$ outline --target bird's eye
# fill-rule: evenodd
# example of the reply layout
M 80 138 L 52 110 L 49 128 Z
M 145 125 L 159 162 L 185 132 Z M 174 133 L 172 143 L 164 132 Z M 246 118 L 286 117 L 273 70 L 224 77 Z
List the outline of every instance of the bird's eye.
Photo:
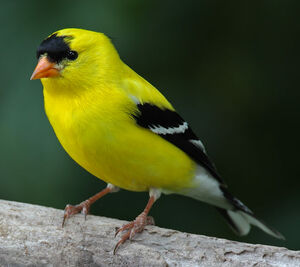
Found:
M 78 57 L 78 53 L 75 51 L 71 50 L 67 52 L 67 58 L 70 60 L 74 60 Z

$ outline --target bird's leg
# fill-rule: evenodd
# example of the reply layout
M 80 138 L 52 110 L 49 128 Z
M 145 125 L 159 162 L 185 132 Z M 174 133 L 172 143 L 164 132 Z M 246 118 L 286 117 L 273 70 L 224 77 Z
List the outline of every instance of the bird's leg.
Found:
M 116 192 L 120 189 L 119 188 L 111 184 L 108 184 L 106 188 L 101 191 L 93 196 L 77 205 L 73 205 L 75 206 L 69 204 L 65 207 L 63 219 L 62 226 L 63 227 L 66 220 L 67 219 L 71 216 L 80 212 L 86 217 L 89 212 L 90 206 L 96 201 L 105 195 L 109 193 Z
M 151 208 L 155 201 L 159 198 L 161 193 L 159 190 L 155 189 L 150 189 L 149 193 L 150 197 L 146 206 L 143 212 L 138 216 L 137 216 L 135 220 L 129 223 L 124 225 L 116 230 L 116 232 L 115 236 L 119 233 L 124 231 L 127 230 L 122 236 L 120 240 L 116 245 L 114 249 L 114 254 L 115 254 L 119 246 L 125 242 L 126 240 L 131 239 L 135 236 L 136 233 L 139 233 L 143 231 L 146 225 L 154 225 L 154 221 L 153 217 L 149 216 L 148 215 L 149 212 Z

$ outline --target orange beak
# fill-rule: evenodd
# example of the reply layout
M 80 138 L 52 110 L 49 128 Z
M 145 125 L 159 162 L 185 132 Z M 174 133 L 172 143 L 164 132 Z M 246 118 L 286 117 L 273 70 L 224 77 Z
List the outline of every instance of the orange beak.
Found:
M 46 56 L 40 58 L 36 67 L 30 79 L 31 80 L 33 80 L 43 78 L 54 77 L 59 75 L 60 74 L 58 69 L 55 66 L 56 64 L 49 61 Z

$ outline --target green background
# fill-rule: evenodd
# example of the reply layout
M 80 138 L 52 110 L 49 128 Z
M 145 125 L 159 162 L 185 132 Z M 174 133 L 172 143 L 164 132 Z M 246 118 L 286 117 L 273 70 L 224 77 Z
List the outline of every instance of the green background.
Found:
M 1 53 L 0 70 L 1 79 L 0 100 L 0 198 L 38 204 L 63 209 L 67 203 L 76 204 L 102 189 L 106 184 L 88 173 L 70 159 L 59 143 L 44 113 L 42 87 L 40 81 L 28 81 L 36 64 L 35 51 L 41 40 L 54 31 L 65 27 L 76 27 L 104 32 L 112 38 L 123 60 L 136 71 L 164 93 L 203 141 L 210 156 L 215 162 L 219 171 L 233 193 L 255 211 L 258 216 L 286 235 L 286 241 L 277 240 L 254 228 L 247 237 L 236 237 L 212 207 L 194 200 L 176 195 L 162 196 L 151 212 L 159 226 L 194 233 L 220 237 L 246 242 L 271 244 L 300 250 L 299 143 L 299 44 L 300 22 L 299 15 L 300 1 L 187 1 L 28 1 L 1 1 L 0 15 L 1 35 L 0 49 Z M 130 220 L 139 214 L 146 204 L 149 194 L 123 191 L 106 197 L 92 206 L 91 213 L 99 215 Z

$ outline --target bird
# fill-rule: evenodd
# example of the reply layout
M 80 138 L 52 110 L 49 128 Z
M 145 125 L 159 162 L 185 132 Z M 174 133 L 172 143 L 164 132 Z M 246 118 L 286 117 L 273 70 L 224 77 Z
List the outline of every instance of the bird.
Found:
M 147 225 L 154 224 L 154 220 L 149 214 L 150 209 L 162 194 L 179 194 L 213 205 L 225 219 L 234 232 L 240 235 L 247 235 L 252 224 L 275 238 L 284 239 L 283 235 L 257 218 L 251 210 L 229 192 L 227 187 L 209 156 L 203 144 L 189 125 L 160 91 L 139 75 L 122 61 L 110 38 L 102 33 L 76 28 L 66 28 L 53 33 L 41 42 L 36 53 L 38 61 L 30 80 L 40 79 L 43 86 L 45 112 L 60 143 L 72 159 L 91 174 L 107 183 L 107 187 L 88 199 L 76 205 L 66 205 L 63 218 L 63 225 L 70 216 L 82 212 L 86 218 L 92 204 L 106 194 L 116 192 L 120 189 L 138 192 L 149 192 L 149 200 L 144 210 L 132 221 L 118 228 L 116 234 L 122 234 L 114 249 L 114 255 L 120 245 L 144 230 Z

